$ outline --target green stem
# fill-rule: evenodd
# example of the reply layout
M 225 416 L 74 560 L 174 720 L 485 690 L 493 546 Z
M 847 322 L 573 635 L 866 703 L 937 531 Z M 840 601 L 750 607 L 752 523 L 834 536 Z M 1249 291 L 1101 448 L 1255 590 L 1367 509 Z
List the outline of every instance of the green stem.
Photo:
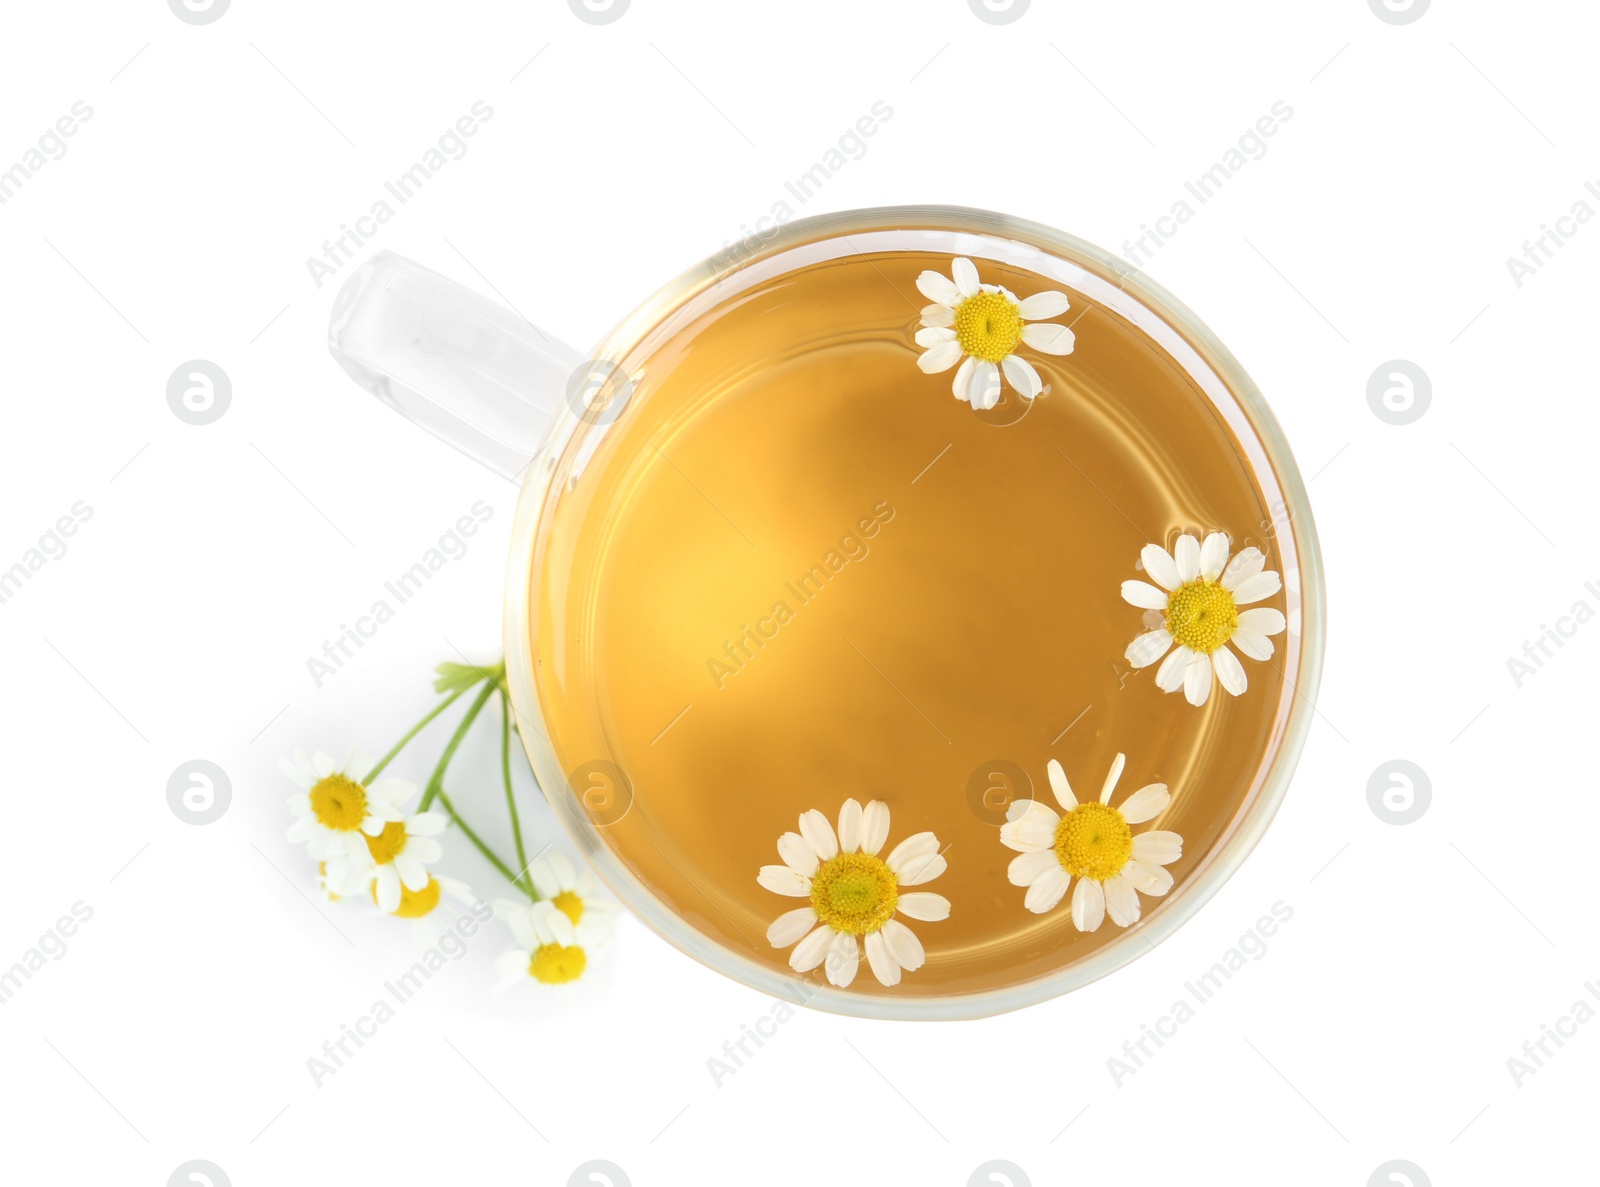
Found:
M 430 777 L 418 810 L 425 811 L 434 799 L 441 794 L 445 771 L 476 717 L 490 696 L 494 694 L 498 686 L 498 681 L 488 680 L 457 728 Z
M 536 892 L 518 880 L 507 864 L 494 854 L 460 816 L 447 796 L 442 790 L 437 790 L 435 795 L 451 819 L 467 838 L 480 852 L 513 886 L 527 894 L 534 902 L 539 900 Z
M 501 756 L 507 805 L 512 826 L 521 878 L 525 884 L 524 889 L 531 889 L 532 883 L 513 787 L 510 757 L 511 709 L 509 698 L 502 689 L 501 695 L 503 720 Z
M 454 692 L 426 715 L 395 744 L 393 748 L 365 774 L 365 781 L 369 783 L 378 776 L 381 772 L 415 736 L 461 696 L 473 686 L 469 685 Z

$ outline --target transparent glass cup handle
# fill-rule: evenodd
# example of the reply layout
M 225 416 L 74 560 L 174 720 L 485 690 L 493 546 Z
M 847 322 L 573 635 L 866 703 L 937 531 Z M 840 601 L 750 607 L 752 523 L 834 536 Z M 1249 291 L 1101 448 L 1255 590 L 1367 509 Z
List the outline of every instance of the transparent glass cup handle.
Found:
M 336 360 L 357 383 L 410 420 L 512 482 L 518 482 L 544 440 L 562 404 L 583 396 L 584 355 L 507 309 L 438 274 L 386 250 L 361 266 L 340 289 L 330 317 L 329 347 Z

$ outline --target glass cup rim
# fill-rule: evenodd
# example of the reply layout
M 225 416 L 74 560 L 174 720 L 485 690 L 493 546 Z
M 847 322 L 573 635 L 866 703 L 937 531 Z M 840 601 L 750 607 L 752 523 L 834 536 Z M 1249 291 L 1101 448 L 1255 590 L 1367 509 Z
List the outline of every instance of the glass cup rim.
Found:
M 868 207 L 797 219 L 729 245 L 664 285 L 615 327 L 593 352 L 593 360 L 622 361 L 678 310 L 735 274 L 807 244 L 882 231 L 932 231 L 1004 241 L 1048 253 L 1113 283 L 1181 336 L 1236 402 L 1278 485 L 1299 573 L 1301 615 L 1298 661 L 1287 709 L 1257 787 L 1193 875 L 1163 898 L 1160 909 L 1091 954 L 1051 973 L 997 989 L 927 997 L 857 994 L 759 963 L 703 934 L 665 905 L 619 860 L 580 805 L 543 728 L 519 730 L 537 781 L 568 837 L 619 901 L 675 948 L 712 969 L 761 992 L 843 1016 L 905 1020 L 947 1020 L 985 1017 L 1034 1005 L 1081 988 L 1132 962 L 1187 923 L 1236 871 L 1264 834 L 1285 796 L 1310 727 L 1323 661 L 1326 607 L 1320 548 L 1305 486 L 1284 434 L 1261 392 L 1236 358 L 1186 305 L 1125 261 L 1082 239 L 1035 222 L 976 208 L 944 205 Z M 532 561 L 561 462 L 591 424 L 563 401 L 542 447 L 527 466 L 514 520 L 506 577 L 504 635 L 507 682 L 519 721 L 545 723 L 533 676 Z

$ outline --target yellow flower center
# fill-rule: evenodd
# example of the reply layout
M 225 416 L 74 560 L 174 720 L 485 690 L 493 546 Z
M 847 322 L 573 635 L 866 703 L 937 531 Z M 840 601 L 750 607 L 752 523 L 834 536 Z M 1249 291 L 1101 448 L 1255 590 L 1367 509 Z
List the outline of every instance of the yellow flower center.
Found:
M 885 862 L 874 856 L 862 853 L 838 854 L 822 863 L 812 878 L 811 903 L 819 921 L 837 931 L 860 936 L 878 931 L 894 915 L 898 897 L 898 880 Z
M 335 831 L 352 831 L 358 828 L 367 814 L 367 795 L 362 785 L 343 774 L 335 773 L 320 779 L 310 790 L 309 795 L 313 812 L 322 826 Z
M 1210 654 L 1227 642 L 1238 626 L 1238 610 L 1233 595 L 1217 583 L 1202 578 L 1183 585 L 1170 594 L 1165 627 L 1177 642 L 1201 653 Z
M 981 292 L 963 301 L 956 307 L 954 328 L 960 345 L 966 354 L 987 362 L 998 363 L 1013 351 L 1021 339 L 1023 323 L 1016 304 L 1002 293 Z
M 1132 856 L 1132 833 L 1123 815 L 1119 810 L 1097 802 L 1081 803 L 1065 815 L 1056 829 L 1055 852 L 1063 868 L 1073 876 L 1102 882 L 1120 872 Z
M 364 836 L 366 845 L 375 863 L 380 865 L 392 862 L 405 848 L 408 837 L 404 823 L 396 821 L 385 822 L 382 833 L 378 837 Z
M 428 885 L 420 891 L 413 892 L 402 885 L 400 905 L 393 914 L 402 918 L 420 918 L 430 913 L 438 906 L 441 896 L 441 887 L 438 881 L 430 877 Z M 375 883 L 372 888 L 373 901 L 377 903 L 377 887 Z
M 568 946 L 552 943 L 540 946 L 531 956 L 528 971 L 530 976 L 544 984 L 564 984 L 577 980 L 586 970 L 587 958 L 584 949 L 576 945 Z
M 565 914 L 574 926 L 580 922 L 584 911 L 584 903 L 582 898 L 572 891 L 568 890 L 558 894 L 551 900 L 554 906 Z

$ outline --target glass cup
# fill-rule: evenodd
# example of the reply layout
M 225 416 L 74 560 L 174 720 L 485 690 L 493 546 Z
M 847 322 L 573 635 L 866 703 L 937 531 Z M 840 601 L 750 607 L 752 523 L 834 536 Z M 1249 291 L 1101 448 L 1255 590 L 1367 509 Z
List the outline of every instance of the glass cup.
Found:
M 329 349 L 354 380 L 405 416 L 521 487 L 507 570 L 504 631 L 507 676 L 523 743 L 538 782 L 570 839 L 620 901 L 668 942 L 698 961 L 755 989 L 834 1013 L 874 1018 L 943 1019 L 982 1017 L 1026 1006 L 1074 990 L 1130 962 L 1181 926 L 1215 893 L 1259 841 L 1286 791 L 1312 718 L 1324 647 L 1324 593 L 1318 544 L 1304 484 L 1281 430 L 1257 388 L 1227 349 L 1177 299 L 1117 258 L 1079 239 L 1028 221 L 976 209 L 930 206 L 857 210 L 793 221 L 725 249 L 670 282 L 618 325 L 588 358 L 510 311 L 396 255 L 382 252 L 351 277 L 335 300 Z M 576 485 L 608 430 L 626 414 L 639 364 L 705 312 L 802 266 L 888 251 L 922 251 L 1022 267 L 1119 315 L 1190 378 L 1231 433 L 1271 516 L 1261 529 L 1271 535 L 1283 576 L 1289 632 L 1281 641 L 1282 684 L 1271 736 L 1240 807 L 1197 865 L 1140 923 L 1049 974 L 975 992 L 907 998 L 842 989 L 763 964 L 698 929 L 659 897 L 621 860 L 608 841 L 606 829 L 629 810 L 632 792 L 626 774 L 601 762 L 565 771 L 551 744 L 533 668 L 540 621 L 531 574 L 556 502 Z M 776 899 L 774 914 L 795 904 Z M 752 855 L 753 868 L 772 856 Z

